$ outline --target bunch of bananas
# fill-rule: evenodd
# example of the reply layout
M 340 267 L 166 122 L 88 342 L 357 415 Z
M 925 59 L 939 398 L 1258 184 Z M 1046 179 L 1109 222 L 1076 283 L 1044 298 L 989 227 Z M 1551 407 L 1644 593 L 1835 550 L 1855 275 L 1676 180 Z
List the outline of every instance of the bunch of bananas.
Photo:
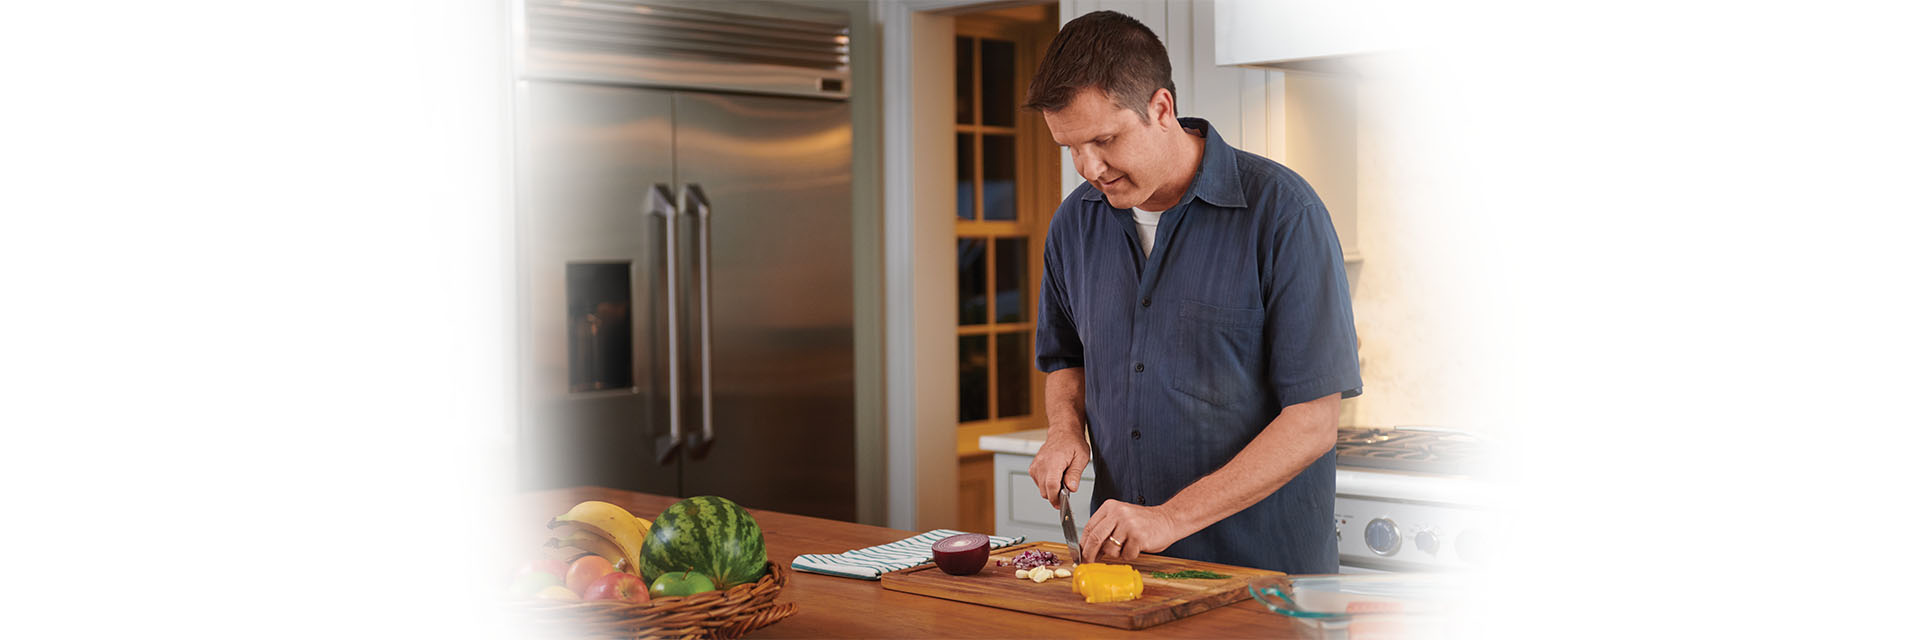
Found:
M 569 563 L 587 554 L 598 555 L 612 563 L 616 571 L 639 574 L 642 545 L 652 525 L 650 521 L 635 516 L 620 506 L 601 501 L 587 501 L 578 504 L 565 513 L 555 517 L 547 525 L 554 535 L 545 543 L 564 562 Z

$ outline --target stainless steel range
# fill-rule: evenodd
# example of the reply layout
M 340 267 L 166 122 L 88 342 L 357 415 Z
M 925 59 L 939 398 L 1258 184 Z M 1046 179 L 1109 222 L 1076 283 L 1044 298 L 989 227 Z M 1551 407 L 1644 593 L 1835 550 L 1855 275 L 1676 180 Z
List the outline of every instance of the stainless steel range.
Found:
M 1464 431 L 1424 427 L 1387 428 L 1341 428 L 1335 445 L 1337 457 L 1335 515 L 1342 572 L 1444 570 L 1471 567 L 1484 560 L 1489 487 L 1470 475 L 1480 467 L 1482 446 L 1478 438 Z

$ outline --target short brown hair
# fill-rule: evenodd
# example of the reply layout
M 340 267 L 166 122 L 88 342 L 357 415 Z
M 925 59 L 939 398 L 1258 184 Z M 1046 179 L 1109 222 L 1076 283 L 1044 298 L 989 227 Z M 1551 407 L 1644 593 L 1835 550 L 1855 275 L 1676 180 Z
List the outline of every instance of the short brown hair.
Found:
M 1142 23 L 1124 14 L 1112 11 L 1096 11 L 1076 18 L 1062 27 L 1049 46 L 1031 81 L 1026 108 L 1049 112 L 1065 108 L 1082 88 L 1100 89 L 1120 106 L 1131 109 L 1145 121 L 1147 106 L 1156 91 L 1163 88 L 1173 94 L 1171 67 L 1166 50 L 1157 36 Z

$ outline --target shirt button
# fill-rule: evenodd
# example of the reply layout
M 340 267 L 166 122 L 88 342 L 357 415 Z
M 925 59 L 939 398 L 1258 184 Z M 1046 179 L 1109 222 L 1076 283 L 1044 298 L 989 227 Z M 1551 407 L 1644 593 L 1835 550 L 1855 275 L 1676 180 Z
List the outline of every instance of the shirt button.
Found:
M 1143 372 L 1146 366 L 1142 363 L 1136 363 L 1134 368 L 1135 372 Z
M 1148 298 L 1143 298 L 1142 303 L 1142 307 L 1151 307 L 1151 301 L 1150 297 L 1146 297 Z
M 1131 430 L 1131 435 L 1132 439 L 1137 440 L 1141 439 L 1141 434 L 1139 430 Z

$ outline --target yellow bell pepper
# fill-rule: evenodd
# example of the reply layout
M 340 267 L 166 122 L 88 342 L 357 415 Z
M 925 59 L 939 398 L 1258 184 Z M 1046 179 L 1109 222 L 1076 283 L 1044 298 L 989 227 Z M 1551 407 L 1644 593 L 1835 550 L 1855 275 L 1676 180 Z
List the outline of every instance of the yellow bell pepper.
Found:
M 1139 598 L 1145 589 L 1141 574 L 1131 566 L 1125 565 L 1098 563 L 1085 563 L 1073 568 L 1073 592 L 1085 597 L 1088 603 L 1128 601 Z

